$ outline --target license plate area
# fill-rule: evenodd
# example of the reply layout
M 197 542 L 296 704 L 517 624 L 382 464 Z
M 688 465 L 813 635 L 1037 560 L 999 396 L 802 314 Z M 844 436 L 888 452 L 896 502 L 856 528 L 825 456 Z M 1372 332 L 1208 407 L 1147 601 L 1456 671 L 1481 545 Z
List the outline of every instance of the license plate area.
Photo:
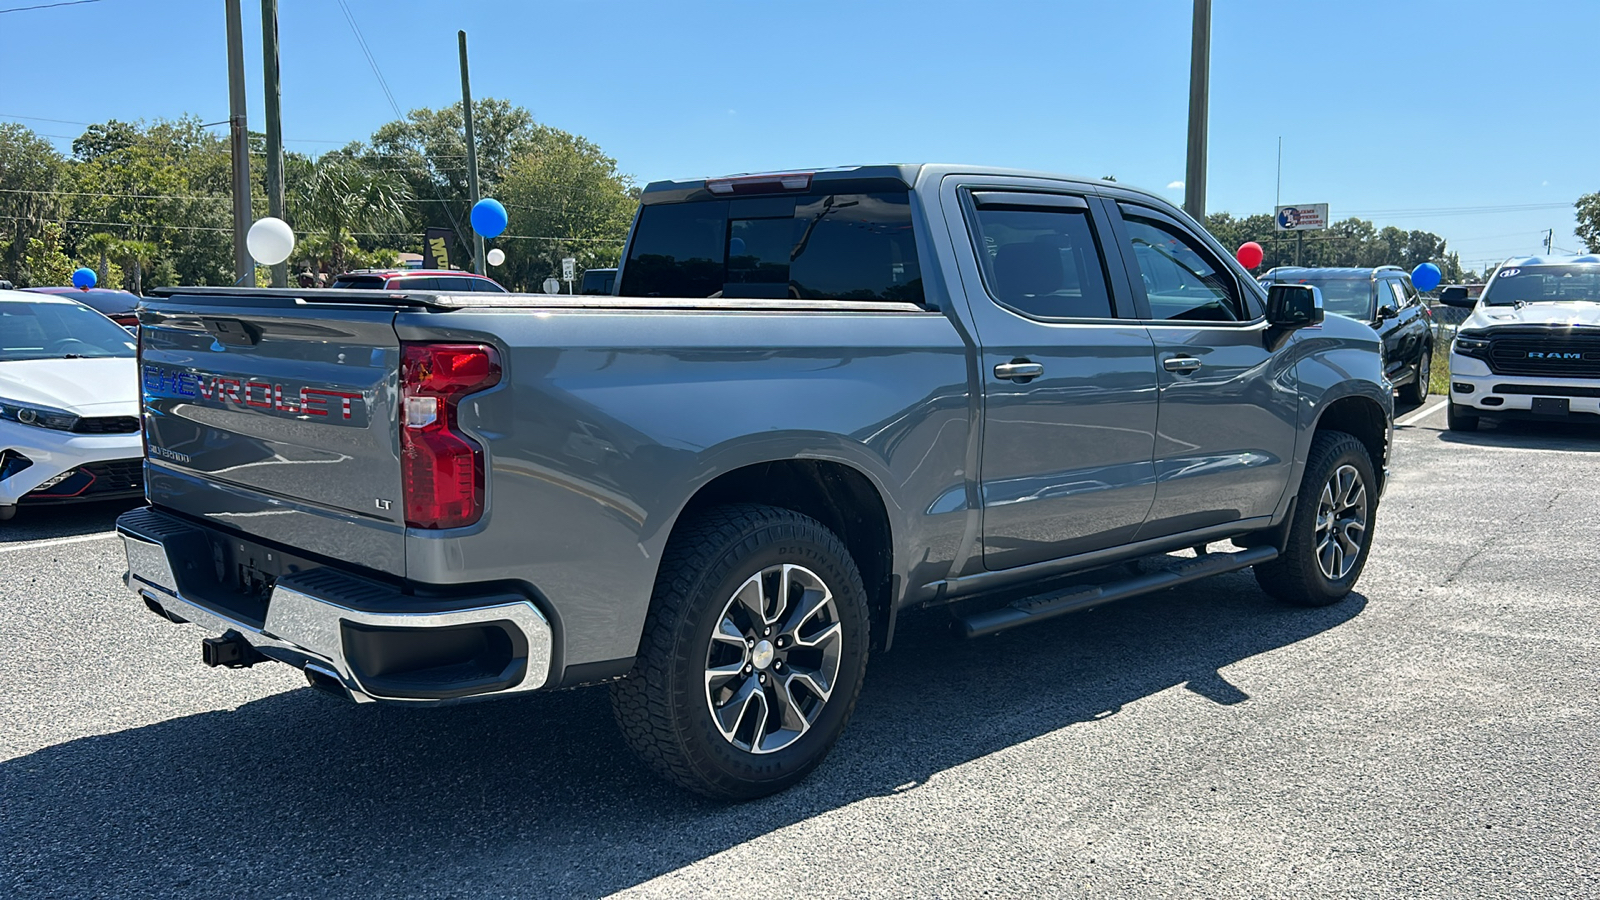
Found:
M 1570 412 L 1570 398 L 1557 398 L 1535 397 L 1532 401 L 1531 412 L 1536 415 L 1542 415 L 1564 417 L 1568 416 Z

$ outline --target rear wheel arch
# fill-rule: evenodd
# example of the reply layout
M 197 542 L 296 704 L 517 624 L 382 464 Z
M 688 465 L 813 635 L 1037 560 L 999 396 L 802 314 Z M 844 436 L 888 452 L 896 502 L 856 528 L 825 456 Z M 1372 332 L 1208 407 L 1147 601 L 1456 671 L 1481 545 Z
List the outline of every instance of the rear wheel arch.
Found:
M 699 488 L 684 506 L 674 522 L 673 533 L 693 521 L 702 511 L 732 504 L 758 504 L 791 510 L 814 519 L 831 531 L 845 544 L 861 575 L 868 596 L 875 649 L 885 649 L 891 643 L 895 601 L 893 532 L 884 496 L 871 478 L 857 467 L 837 461 L 813 459 L 781 459 L 751 464 L 727 471 Z

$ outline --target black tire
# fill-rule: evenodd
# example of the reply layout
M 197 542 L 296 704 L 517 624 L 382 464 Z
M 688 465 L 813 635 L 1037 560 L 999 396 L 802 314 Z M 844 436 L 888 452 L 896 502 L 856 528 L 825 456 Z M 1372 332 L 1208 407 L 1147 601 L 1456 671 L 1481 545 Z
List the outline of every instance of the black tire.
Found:
M 1472 432 L 1477 431 L 1480 423 L 1479 415 L 1463 412 L 1469 407 L 1462 407 L 1452 402 L 1447 402 L 1447 427 L 1449 431 Z
M 709 510 L 677 526 L 663 557 L 635 666 L 627 677 L 612 686 L 613 713 L 628 744 L 657 773 L 687 790 L 715 799 L 744 800 L 772 794 L 798 783 L 822 762 L 843 730 L 856 704 L 868 658 L 870 619 L 865 589 L 856 564 L 839 538 L 815 520 L 790 510 L 758 505 L 730 505 Z M 757 736 L 742 748 L 724 734 L 713 717 L 708 675 L 713 654 L 733 652 L 744 660 L 740 685 L 759 677 L 765 695 L 759 713 L 746 704 L 733 725 L 737 734 L 752 721 L 762 721 L 764 732 L 802 704 L 783 708 L 784 697 L 795 698 L 798 663 L 784 670 L 783 662 L 769 645 L 758 673 L 759 651 L 713 644 L 713 634 L 728 616 L 749 615 L 748 607 L 733 605 L 735 593 L 777 567 L 786 576 L 785 564 L 802 566 L 832 593 L 831 621 L 839 625 L 836 674 L 826 699 L 799 686 L 801 701 L 813 704 L 811 724 L 779 749 L 756 753 Z M 810 652 L 789 639 L 788 653 Z M 780 688 L 780 672 L 788 672 L 787 688 Z M 781 647 L 782 626 L 772 641 Z M 764 605 L 768 582 L 760 582 Z M 782 728 L 768 736 L 784 737 Z
M 0 521 L 7 521 L 11 519 L 15 516 L 17 509 L 16 505 L 4 505 L 0 507 Z
M 1284 550 L 1277 559 L 1253 567 L 1258 583 L 1270 595 L 1285 602 L 1306 606 L 1325 606 L 1339 601 L 1350 593 L 1360 576 L 1368 557 L 1377 510 L 1378 486 L 1372 460 L 1363 444 L 1349 433 L 1325 430 L 1315 435 L 1297 497 Z M 1358 541 L 1353 542 L 1359 548 L 1348 570 L 1334 577 L 1324 570 L 1319 552 L 1317 523 L 1324 489 L 1346 467 L 1354 469 L 1364 493 L 1364 524 Z M 1345 556 L 1342 552 L 1336 568 L 1341 567 Z
M 1415 365 L 1416 377 L 1414 381 L 1401 387 L 1400 394 L 1402 402 L 1412 405 L 1419 405 L 1426 401 L 1429 394 L 1429 380 L 1431 376 L 1431 347 L 1424 347 Z

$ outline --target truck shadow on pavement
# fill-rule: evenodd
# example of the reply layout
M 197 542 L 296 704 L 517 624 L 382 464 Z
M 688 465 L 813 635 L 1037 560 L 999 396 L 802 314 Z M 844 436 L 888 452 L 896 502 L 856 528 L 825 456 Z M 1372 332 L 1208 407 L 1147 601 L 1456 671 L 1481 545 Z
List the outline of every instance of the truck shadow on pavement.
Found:
M 4 544 L 84 535 L 112 531 L 118 516 L 131 509 L 143 504 L 143 500 L 123 500 L 60 505 L 54 507 L 47 505 L 20 505 L 14 518 L 0 523 L 0 547 Z
M 1486 447 L 1572 451 L 1589 453 L 1600 452 L 1600 423 L 1577 422 L 1558 420 L 1548 422 L 1518 419 L 1496 422 L 1482 426 L 1481 430 L 1473 432 L 1439 431 L 1439 440 L 1444 443 Z
M 1310 638 L 1359 616 L 1367 601 L 1358 594 L 1327 609 L 1297 609 L 1273 602 L 1242 572 L 967 644 L 946 635 L 940 614 L 907 617 L 892 652 L 875 657 L 854 719 L 828 761 L 811 778 L 785 794 L 736 806 L 698 800 L 660 782 L 631 756 L 615 730 L 603 688 L 436 709 L 355 707 L 307 690 L 289 691 L 244 705 L 63 743 L 0 764 L 0 890 L 10 896 L 239 894 L 260 896 L 449 895 L 601 896 L 660 876 L 767 833 L 860 800 L 915 789 L 936 774 L 1062 728 L 1088 727 L 1140 699 L 1182 684 L 1202 703 L 1237 704 L 1251 699 L 1218 672 L 1230 664 Z

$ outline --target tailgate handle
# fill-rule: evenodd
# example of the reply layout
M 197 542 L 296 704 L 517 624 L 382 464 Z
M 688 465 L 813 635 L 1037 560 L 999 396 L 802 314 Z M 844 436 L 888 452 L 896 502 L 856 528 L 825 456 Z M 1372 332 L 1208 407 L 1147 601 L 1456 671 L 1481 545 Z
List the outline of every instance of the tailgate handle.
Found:
M 203 317 L 201 321 L 206 330 L 221 344 L 239 346 L 256 346 L 262 337 L 262 329 L 258 326 L 239 319 Z

